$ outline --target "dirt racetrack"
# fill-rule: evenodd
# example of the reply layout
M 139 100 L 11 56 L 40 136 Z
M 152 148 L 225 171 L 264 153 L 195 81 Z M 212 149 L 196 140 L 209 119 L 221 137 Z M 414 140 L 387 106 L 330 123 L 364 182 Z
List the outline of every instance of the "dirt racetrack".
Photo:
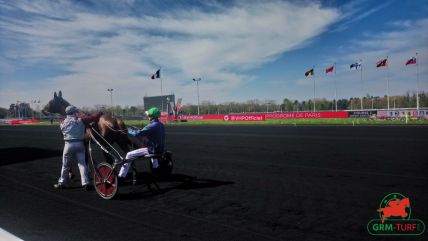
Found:
M 85 192 L 79 188 L 79 178 L 73 182 L 75 188 L 64 190 L 55 190 L 52 186 L 57 180 L 60 171 L 63 142 L 57 126 L 40 127 L 32 126 L 0 126 L 0 227 L 25 240 L 225 240 L 392 240 L 368 235 L 366 227 L 369 220 L 380 217 L 376 211 L 383 197 L 391 192 L 398 192 L 410 197 L 412 216 L 428 223 L 428 153 L 428 128 L 415 126 L 388 126 L 366 127 L 332 126 L 299 126 L 295 127 L 273 126 L 167 126 L 167 148 L 174 152 L 175 166 L 174 173 L 169 179 L 158 181 L 163 193 L 153 193 L 143 184 L 135 186 L 127 185 L 122 188 L 117 199 L 106 201 L 97 196 L 95 191 Z M 149 175 L 146 164 L 142 162 L 136 164 L 142 177 Z M 426 240 L 426 231 L 424 235 L 410 240 Z M 77 164 L 73 163 L 77 174 Z

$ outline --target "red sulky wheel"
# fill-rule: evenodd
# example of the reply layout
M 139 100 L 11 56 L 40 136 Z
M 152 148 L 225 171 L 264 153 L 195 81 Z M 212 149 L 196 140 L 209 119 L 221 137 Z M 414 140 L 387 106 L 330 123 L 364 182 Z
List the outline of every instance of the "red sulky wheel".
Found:
M 104 199 L 112 199 L 115 195 L 117 193 L 118 187 L 118 181 L 117 176 L 111 165 L 103 162 L 97 165 L 96 170 L 94 173 L 94 185 L 95 189 L 99 196 L 103 198 Z

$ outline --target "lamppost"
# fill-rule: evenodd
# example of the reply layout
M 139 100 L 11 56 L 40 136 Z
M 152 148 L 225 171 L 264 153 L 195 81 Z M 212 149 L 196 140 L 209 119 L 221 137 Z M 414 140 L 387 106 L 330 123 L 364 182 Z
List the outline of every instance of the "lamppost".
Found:
M 20 101 L 17 101 L 16 103 L 16 107 L 18 118 L 19 120 L 21 118 L 21 114 Z
M 170 117 L 169 112 L 169 104 L 170 98 L 168 97 L 166 98 L 167 104 L 167 121 L 169 121 L 169 115 Z
M 110 92 L 110 96 L 111 104 L 110 102 L 111 106 L 113 106 L 112 97 L 113 89 L 108 89 L 106 90 Z
M 109 92 L 110 92 L 110 103 L 112 110 L 112 115 L 113 113 L 113 104 L 112 99 L 113 91 L 112 87 L 110 90 L 110 88 L 106 90 Z
M 269 105 L 271 104 L 268 100 L 266 103 L 266 111 L 268 114 L 269 110 Z
M 200 115 L 199 99 L 199 89 L 198 82 L 202 79 L 200 78 L 196 78 L 198 79 L 193 78 L 193 82 L 194 80 L 197 84 L 197 90 L 198 104 L 198 115 Z

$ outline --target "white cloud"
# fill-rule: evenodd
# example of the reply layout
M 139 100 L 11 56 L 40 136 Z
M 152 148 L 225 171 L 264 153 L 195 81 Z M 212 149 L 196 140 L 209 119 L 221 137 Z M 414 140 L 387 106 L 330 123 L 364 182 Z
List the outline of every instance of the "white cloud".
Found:
M 303 6 L 289 2 L 277 1 L 244 3 L 240 2 L 232 6 L 218 7 L 216 11 L 209 12 L 196 8 L 168 11 L 158 16 L 108 16 L 95 12 L 89 12 L 67 1 L 52 2 L 36 1 L 18 1 L 13 7 L 27 13 L 22 20 L 3 16 L 0 23 L 0 30 L 7 34 L 7 43 L 16 47 L 2 51 L 1 55 L 20 61 L 30 66 L 40 61 L 45 61 L 60 65 L 69 73 L 49 79 L 50 89 L 44 90 L 32 85 L 31 92 L 50 96 L 54 90 L 62 89 L 66 98 L 76 105 L 85 105 L 105 103 L 107 88 L 115 88 L 117 104 L 139 105 L 144 94 L 153 95 L 160 94 L 159 82 L 147 79 L 158 66 L 162 66 L 162 76 L 169 91 L 185 97 L 185 101 L 195 102 L 194 84 L 190 79 L 196 76 L 204 77 L 200 92 L 205 92 L 205 97 L 215 99 L 231 97 L 236 89 L 246 84 L 246 80 L 252 77 L 245 74 L 246 70 L 274 60 L 285 52 L 299 47 L 321 33 L 341 16 L 338 10 L 321 7 L 319 3 L 308 3 Z M 14 85 L 6 80 L 1 80 L 2 85 L 0 105 L 7 105 L 12 97 L 3 92 L 22 94 L 25 90 L 17 90 Z
M 389 6 L 392 2 L 386 2 L 373 8 L 367 9 L 367 7 L 364 7 L 366 1 L 353 1 L 343 6 L 343 10 L 342 10 L 344 14 L 342 14 L 340 24 L 333 29 L 332 32 L 338 32 L 346 30 L 351 26 L 375 13 Z

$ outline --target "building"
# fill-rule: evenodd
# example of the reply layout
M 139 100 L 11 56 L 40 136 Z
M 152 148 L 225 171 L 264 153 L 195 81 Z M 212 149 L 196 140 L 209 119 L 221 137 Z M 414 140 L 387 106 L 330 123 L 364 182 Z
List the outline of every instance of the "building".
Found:
M 144 108 L 147 110 L 148 109 L 152 107 L 156 107 L 163 112 L 167 112 L 167 111 L 171 113 L 174 111 L 171 109 L 175 107 L 175 95 L 173 94 L 170 95 L 156 96 L 145 96 L 143 99 Z M 172 107 L 168 104 L 171 103 L 171 101 L 173 106 Z

